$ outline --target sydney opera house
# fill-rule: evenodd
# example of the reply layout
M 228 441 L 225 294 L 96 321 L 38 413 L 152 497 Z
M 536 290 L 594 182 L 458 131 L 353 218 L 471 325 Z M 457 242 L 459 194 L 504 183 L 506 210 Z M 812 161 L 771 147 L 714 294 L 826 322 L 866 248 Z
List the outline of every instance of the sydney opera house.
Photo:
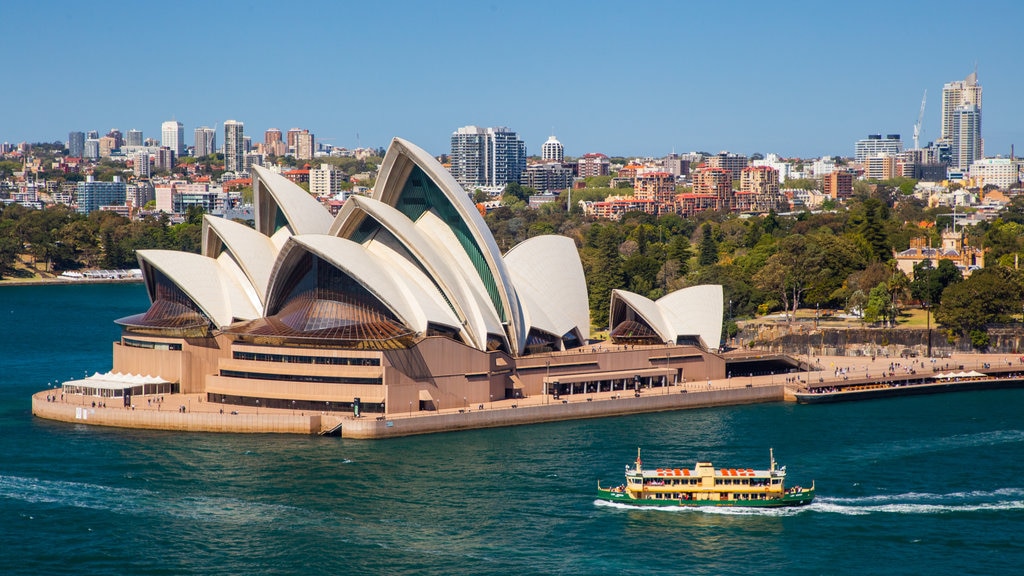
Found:
M 724 376 L 724 360 L 717 354 L 722 326 L 722 287 L 699 286 L 674 292 L 657 301 L 617 289 L 611 296 L 610 338 L 599 343 L 591 342 L 587 289 L 575 242 L 560 236 L 536 236 L 502 254 L 476 206 L 447 170 L 421 148 L 396 137 L 385 156 L 371 197 L 352 196 L 335 218 L 302 188 L 265 168 L 253 167 L 255 228 L 207 215 L 202 226 L 202 254 L 157 250 L 140 251 L 138 256 L 151 306 L 142 313 L 117 320 L 123 332 L 113 347 L 113 372 L 155 375 L 182 393 L 198 394 L 218 404 L 339 412 L 394 413 L 429 411 L 537 395 L 623 390 Z

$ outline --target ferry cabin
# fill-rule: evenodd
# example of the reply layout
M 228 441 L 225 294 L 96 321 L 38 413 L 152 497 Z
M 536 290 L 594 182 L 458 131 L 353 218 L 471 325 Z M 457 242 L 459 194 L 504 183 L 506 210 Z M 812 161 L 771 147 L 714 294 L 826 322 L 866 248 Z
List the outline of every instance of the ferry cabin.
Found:
M 784 496 L 784 472 L 780 471 L 745 469 L 715 469 L 710 462 L 698 462 L 694 470 L 663 468 L 635 471 L 627 475 L 627 490 L 633 498 L 660 500 L 732 501 L 767 500 L 779 499 Z

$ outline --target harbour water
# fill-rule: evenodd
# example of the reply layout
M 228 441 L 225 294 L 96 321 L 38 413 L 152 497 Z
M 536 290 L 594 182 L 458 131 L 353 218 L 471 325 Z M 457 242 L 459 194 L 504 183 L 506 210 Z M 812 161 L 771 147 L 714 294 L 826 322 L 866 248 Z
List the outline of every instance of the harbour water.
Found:
M 216 435 L 111 429 L 33 419 L 28 396 L 50 384 L 110 368 L 111 343 L 119 334 L 112 320 L 146 309 L 145 290 L 138 284 L 0 287 L 0 571 L 5 574 L 287 574 L 302 573 L 357 574 L 1019 574 L 1024 557 L 1024 390 L 987 391 L 815 406 L 774 403 L 369 441 L 287 435 Z M 765 511 L 633 509 L 594 501 L 595 482 L 617 483 L 641 445 L 646 465 L 692 466 L 698 458 L 726 467 L 764 467 L 770 446 L 794 483 L 817 483 L 818 499 L 807 508 Z

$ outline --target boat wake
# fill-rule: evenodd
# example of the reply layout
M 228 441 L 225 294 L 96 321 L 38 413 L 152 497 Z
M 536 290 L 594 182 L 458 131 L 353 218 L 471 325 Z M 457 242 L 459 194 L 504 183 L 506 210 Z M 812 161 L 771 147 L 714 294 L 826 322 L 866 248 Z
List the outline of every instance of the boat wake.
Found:
M 301 516 L 296 510 L 287 506 L 247 501 L 227 497 L 205 496 L 178 496 L 145 489 L 112 487 L 85 483 L 0 475 L 0 500 L 14 500 L 28 503 L 106 511 L 117 514 L 140 515 L 161 515 L 205 522 L 232 524 L 262 524 Z
M 911 492 L 902 494 L 869 496 L 852 498 L 819 497 L 810 507 L 813 511 L 849 515 L 861 515 L 885 513 L 893 514 L 941 514 L 963 512 L 972 512 L 1024 510 L 1024 488 L 1004 488 L 991 491 L 976 491 L 956 492 L 945 494 Z

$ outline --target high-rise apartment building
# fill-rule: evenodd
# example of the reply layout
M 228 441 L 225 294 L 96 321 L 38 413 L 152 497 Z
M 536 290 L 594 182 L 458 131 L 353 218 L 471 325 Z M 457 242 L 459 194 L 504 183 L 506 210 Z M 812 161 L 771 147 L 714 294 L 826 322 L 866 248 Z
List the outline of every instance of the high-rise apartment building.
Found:
M 673 175 L 667 172 L 662 172 L 647 172 L 637 175 L 634 180 L 634 198 L 641 200 L 653 200 L 661 206 L 671 205 L 676 195 L 675 179 Z M 662 210 L 656 210 L 659 214 Z
M 582 178 L 594 176 L 606 176 L 610 174 L 610 160 L 605 154 L 597 153 L 588 153 L 577 159 L 577 175 Z
M 740 191 L 748 193 L 749 197 L 747 208 L 752 211 L 761 212 L 780 209 L 781 201 L 779 172 L 770 166 L 748 166 L 741 171 Z
M 688 176 L 689 172 L 690 164 L 689 160 L 682 158 L 679 154 L 671 153 L 664 158 L 663 158 L 661 163 L 665 171 L 676 177 Z
M 88 176 L 86 182 L 79 182 L 77 186 L 77 213 L 88 214 L 105 206 L 119 206 L 125 204 L 126 196 L 126 185 L 119 176 L 114 176 L 111 182 L 96 181 L 92 176 Z
M 714 196 L 714 202 L 710 209 L 728 211 L 732 209 L 732 199 L 733 193 L 731 172 L 725 168 L 717 167 L 706 167 L 692 172 L 692 194 Z
M 543 164 L 529 164 L 520 176 L 520 185 L 531 187 L 539 191 L 544 192 L 565 190 L 571 188 L 574 178 L 572 169 L 559 162 L 551 162 Z
M 99 147 L 99 156 L 102 158 L 107 158 L 111 156 L 112 151 L 118 149 L 116 138 L 111 136 L 105 136 L 98 139 Z
M 69 132 L 68 144 L 69 156 L 77 158 L 82 158 L 84 154 L 85 142 L 85 133 L 78 131 Z
M 84 143 L 83 150 L 83 158 L 91 160 L 96 160 L 100 158 L 100 143 L 98 138 L 87 138 Z
M 289 153 L 294 153 L 297 146 L 298 135 L 302 133 L 302 129 L 298 128 L 292 128 L 287 131 L 286 137 L 286 144 L 289 150 Z
M 823 180 L 823 192 L 827 195 L 834 199 L 845 199 L 852 196 L 853 188 L 853 173 L 847 170 L 836 170 L 825 176 Z
M 709 156 L 705 161 L 708 168 L 720 168 L 729 172 L 732 180 L 737 182 L 741 177 L 742 170 L 748 165 L 748 158 L 742 154 L 731 153 L 723 151 L 717 154 Z
M 113 149 L 120 149 L 124 144 L 124 137 L 121 131 L 116 128 L 112 128 L 105 136 L 114 139 L 114 144 Z
M 564 147 L 553 134 L 542 144 L 542 159 L 546 162 L 564 162 Z
M 225 169 L 230 172 L 239 173 L 244 170 L 245 149 L 244 136 L 244 123 L 232 120 L 227 120 L 224 124 L 224 145 Z
M 127 132 L 126 139 L 126 146 L 143 146 L 143 131 L 135 129 L 131 129 Z
M 195 129 L 194 134 L 194 156 L 198 158 L 204 157 L 216 152 L 216 133 L 214 129 L 206 126 L 202 126 Z
M 297 134 L 295 140 L 295 158 L 301 160 L 306 160 L 314 158 L 315 146 L 315 140 L 314 135 L 309 132 L 309 130 L 303 130 Z
M 864 162 L 868 157 L 875 156 L 879 154 L 885 154 L 894 156 L 903 151 L 903 145 L 900 134 L 889 134 L 884 138 L 879 134 L 869 134 L 866 139 L 858 140 L 855 145 L 855 158 L 857 162 Z
M 151 176 L 150 156 L 148 151 L 143 150 L 135 153 L 132 157 L 133 159 L 133 163 L 134 175 L 139 178 L 147 178 Z
M 266 130 L 264 134 L 264 145 L 268 147 L 272 146 L 275 142 L 282 142 L 282 133 L 280 129 L 275 128 L 271 128 Z
M 950 165 L 958 170 L 967 171 L 972 163 L 983 158 L 983 145 L 981 137 L 981 111 L 979 106 L 971 104 L 965 104 L 956 109 L 953 116 L 953 130 L 951 144 L 952 159 Z
M 979 115 L 982 108 L 982 87 L 978 84 L 977 73 L 973 72 L 965 80 L 951 82 L 944 85 L 942 99 L 942 115 L 941 140 L 951 144 L 957 131 L 955 126 L 957 110 L 966 105 L 972 105 L 978 107 Z M 980 131 L 977 137 L 980 141 Z
M 518 182 L 526 166 L 526 144 L 518 138 L 517 134 L 506 127 L 481 128 L 476 126 L 466 126 L 459 129 L 451 135 L 451 171 L 456 180 L 468 191 L 478 187 L 500 187 L 511 182 Z
M 173 171 L 176 156 L 173 150 L 166 146 L 162 146 L 154 153 L 154 169 L 158 171 Z
M 161 128 L 161 146 L 168 147 L 174 152 L 176 156 L 181 156 L 184 151 L 184 133 L 183 124 L 174 120 L 163 122 Z
M 897 156 L 888 154 L 878 154 L 867 157 L 864 161 L 864 176 L 869 179 L 880 180 L 888 180 L 900 175 L 897 169 Z
M 330 164 L 321 164 L 319 168 L 312 168 L 309 172 L 309 189 L 310 193 L 316 196 L 334 196 L 342 192 L 342 185 L 345 181 L 345 174 Z

